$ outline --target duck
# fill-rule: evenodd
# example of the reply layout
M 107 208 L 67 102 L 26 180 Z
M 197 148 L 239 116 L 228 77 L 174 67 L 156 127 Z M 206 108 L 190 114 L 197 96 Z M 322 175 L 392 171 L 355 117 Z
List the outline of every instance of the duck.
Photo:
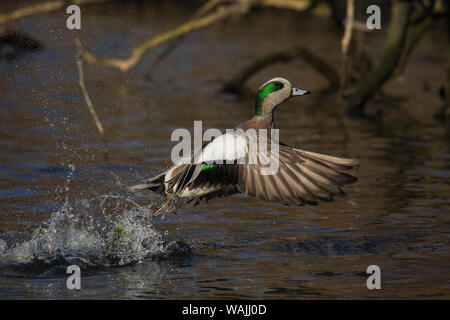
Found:
M 194 156 L 175 163 L 167 170 L 137 185 L 128 188 L 133 191 L 148 190 L 165 196 L 166 200 L 152 216 L 157 216 L 168 210 L 173 202 L 181 198 L 197 206 L 201 201 L 241 193 L 261 200 L 295 206 L 317 205 L 321 202 L 331 202 L 336 198 L 345 196 L 342 186 L 354 183 L 357 179 L 353 171 L 359 167 L 359 160 L 327 155 L 291 147 L 275 139 L 274 113 L 278 106 L 290 98 L 308 95 L 311 91 L 295 88 L 286 78 L 276 77 L 262 84 L 256 93 L 254 116 L 249 120 L 217 136 L 204 144 Z M 276 170 L 268 174 L 262 170 L 272 154 L 277 162 Z M 251 148 L 249 141 L 258 142 L 266 148 Z M 267 132 L 267 139 L 261 139 L 257 132 Z

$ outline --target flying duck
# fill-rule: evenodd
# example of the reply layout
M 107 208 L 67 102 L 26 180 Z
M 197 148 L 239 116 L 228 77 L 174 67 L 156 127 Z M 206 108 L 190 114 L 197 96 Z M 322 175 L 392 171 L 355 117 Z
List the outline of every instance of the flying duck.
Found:
M 325 155 L 294 148 L 277 141 L 273 136 L 271 129 L 275 129 L 273 120 L 275 108 L 291 97 L 310 94 L 310 91 L 294 88 L 289 81 L 283 78 L 275 78 L 263 84 L 259 89 L 256 96 L 254 117 L 236 127 L 234 131 L 228 130 L 205 144 L 192 158 L 176 163 L 166 171 L 138 185 L 129 187 L 130 191 L 147 189 L 166 196 L 166 202 L 152 215 L 157 216 L 167 210 L 171 203 L 177 199 L 185 199 L 196 204 L 203 200 L 240 193 L 263 200 L 298 206 L 317 205 L 319 201 L 331 202 L 336 197 L 341 197 L 346 194 L 340 188 L 357 180 L 349 171 L 359 166 L 359 160 Z M 268 173 L 263 171 L 272 157 L 277 161 L 275 169 Z M 267 138 L 263 140 L 257 132 L 267 132 Z M 251 147 L 251 141 L 259 143 L 258 147 Z

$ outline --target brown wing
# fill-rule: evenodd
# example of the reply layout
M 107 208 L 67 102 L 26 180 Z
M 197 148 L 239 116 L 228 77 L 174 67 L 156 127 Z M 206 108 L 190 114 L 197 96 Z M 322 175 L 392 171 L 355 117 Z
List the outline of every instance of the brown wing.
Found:
M 239 173 L 237 186 L 239 191 L 260 199 L 288 204 L 305 205 L 305 204 L 318 205 L 318 200 L 327 201 L 332 201 L 334 197 L 346 195 L 341 189 L 341 187 L 356 181 L 356 177 L 346 172 L 356 168 L 359 164 L 359 160 L 334 157 L 292 148 L 284 145 L 279 145 L 279 169 L 275 174 L 269 175 L 261 175 L 262 166 L 260 162 L 253 164 L 243 164 L 239 165 Z

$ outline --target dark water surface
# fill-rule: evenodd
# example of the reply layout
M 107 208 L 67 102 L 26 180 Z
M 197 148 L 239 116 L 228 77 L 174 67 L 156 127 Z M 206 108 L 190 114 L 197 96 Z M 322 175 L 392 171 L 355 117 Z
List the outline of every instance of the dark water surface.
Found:
M 79 36 L 85 47 L 104 57 L 127 57 L 134 45 L 149 37 L 181 23 L 186 17 L 180 9 L 126 11 L 86 7 L 83 12 L 82 31 L 65 30 L 65 15 L 57 12 L 35 16 L 15 22 L 14 26 L 43 41 L 44 49 L 11 62 L 0 62 L 0 298 L 251 298 L 300 299 L 333 298 L 450 298 L 449 246 L 450 238 L 450 150 L 445 129 L 432 117 L 442 104 L 436 93 L 443 80 L 446 36 L 434 31 L 426 35 L 403 76 L 391 81 L 385 91 L 386 97 L 376 103 L 384 108 L 384 120 L 380 123 L 349 119 L 336 113 L 334 99 L 321 96 L 321 90 L 327 83 L 301 60 L 266 68 L 249 81 L 248 87 L 254 90 L 263 82 L 274 76 L 284 76 L 300 87 L 314 92 L 310 96 L 289 101 L 279 108 L 276 119 L 283 142 L 308 150 L 340 156 L 360 157 L 361 161 L 357 183 L 346 187 L 347 198 L 315 207 L 287 207 L 240 196 L 218 199 L 194 208 L 181 208 L 153 221 L 150 214 L 162 203 L 161 197 L 130 194 L 125 188 L 170 166 L 170 134 L 177 127 L 193 129 L 193 120 L 203 120 L 204 127 L 231 128 L 248 119 L 252 112 L 252 101 L 240 101 L 218 94 L 221 84 L 253 59 L 274 50 L 274 41 L 263 30 L 284 30 L 275 38 L 281 49 L 299 41 L 337 66 L 339 62 L 339 37 L 333 25 L 320 19 L 278 12 L 253 14 L 246 19 L 216 26 L 188 36 L 155 70 L 150 81 L 144 77 L 159 49 L 146 55 L 141 63 L 127 75 L 111 69 L 89 65 L 85 66 L 86 85 L 106 131 L 106 141 L 99 137 L 78 86 L 74 39 Z M 66 289 L 65 267 L 71 264 L 82 265 L 82 290 L 75 292 Z M 366 289 L 366 267 L 379 264 L 382 272 L 382 290 Z M 369 49 L 376 53 L 384 38 L 381 33 L 371 35 Z

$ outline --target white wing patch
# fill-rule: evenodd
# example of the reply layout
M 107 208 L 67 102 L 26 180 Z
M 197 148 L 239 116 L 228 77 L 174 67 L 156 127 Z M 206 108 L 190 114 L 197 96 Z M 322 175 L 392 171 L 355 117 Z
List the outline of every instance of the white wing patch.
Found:
M 231 133 L 226 133 L 217 137 L 210 143 L 205 146 L 198 158 L 195 162 L 197 164 L 207 162 L 213 162 L 217 160 L 232 161 L 242 159 L 247 155 L 248 149 L 246 138 L 242 135 Z

